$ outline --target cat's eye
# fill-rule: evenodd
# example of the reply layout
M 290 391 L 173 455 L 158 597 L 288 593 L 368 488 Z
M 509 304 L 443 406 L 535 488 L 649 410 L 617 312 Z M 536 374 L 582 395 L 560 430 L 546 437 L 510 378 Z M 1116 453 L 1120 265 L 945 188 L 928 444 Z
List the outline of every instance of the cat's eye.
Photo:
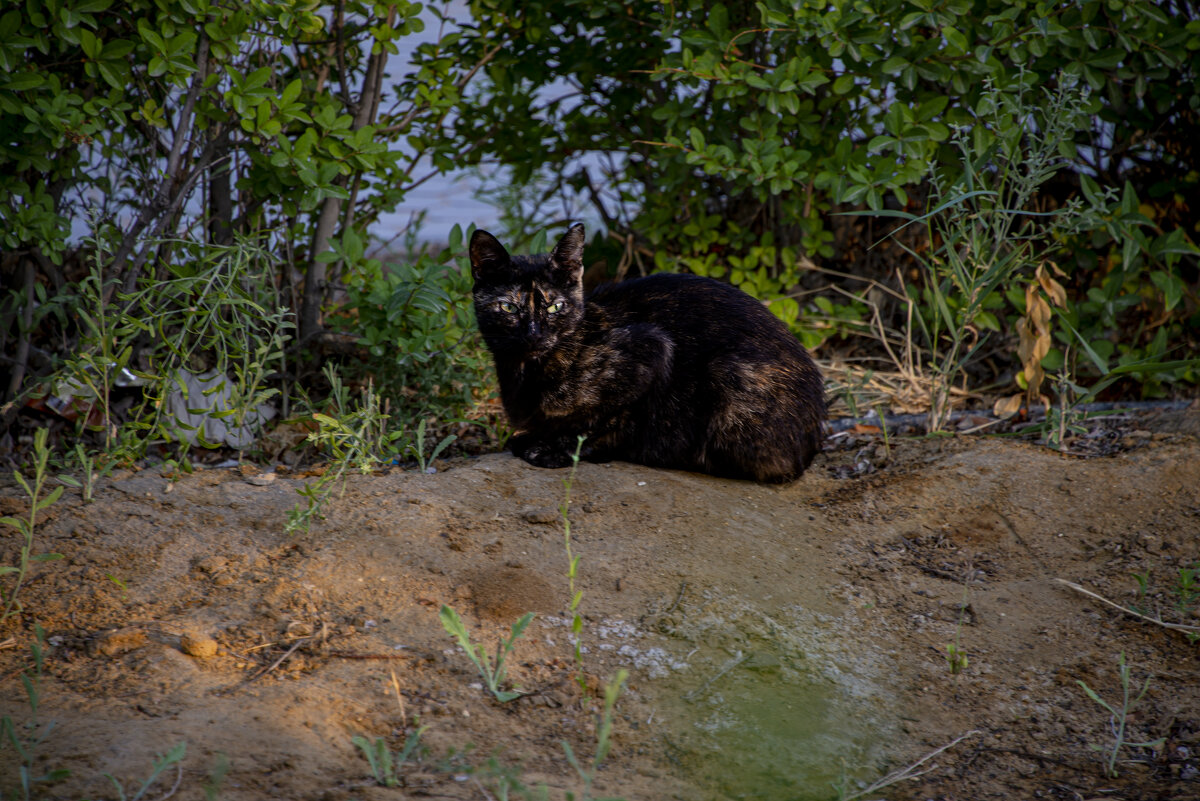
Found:
M 563 310 L 564 303 L 560 302 L 556 302 L 547 306 L 546 311 L 551 314 L 556 314 Z
M 513 313 L 518 309 L 515 305 L 509 302 L 505 301 L 501 301 L 499 304 L 500 309 L 506 313 Z

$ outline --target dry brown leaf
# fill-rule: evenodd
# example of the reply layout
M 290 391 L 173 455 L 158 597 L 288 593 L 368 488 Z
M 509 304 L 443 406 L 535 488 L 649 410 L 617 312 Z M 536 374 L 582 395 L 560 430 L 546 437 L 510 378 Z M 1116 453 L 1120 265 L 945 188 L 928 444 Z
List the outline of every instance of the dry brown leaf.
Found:
M 1036 277 L 1042 289 L 1059 308 L 1065 308 L 1067 299 L 1065 290 L 1060 283 L 1053 278 L 1046 274 L 1045 269 L 1046 263 L 1044 262 L 1038 266 L 1036 273 Z M 1061 274 L 1056 265 L 1051 264 L 1055 271 Z
M 1024 397 L 1024 393 L 1019 393 L 1015 395 L 997 400 L 993 408 L 993 414 L 998 417 L 1005 418 L 1012 416 L 1020 412 Z

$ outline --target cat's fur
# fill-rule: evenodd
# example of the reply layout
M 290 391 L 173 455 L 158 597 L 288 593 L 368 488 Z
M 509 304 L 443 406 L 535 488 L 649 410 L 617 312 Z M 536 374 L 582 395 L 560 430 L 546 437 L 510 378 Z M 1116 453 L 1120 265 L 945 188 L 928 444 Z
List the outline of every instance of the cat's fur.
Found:
M 584 226 L 574 225 L 547 256 L 511 256 L 493 235 L 476 229 L 470 243 L 476 316 L 483 336 L 495 360 L 504 408 L 517 432 L 509 439 L 512 453 L 542 468 L 568 466 L 581 434 L 587 437 L 581 456 L 592 461 L 621 460 L 766 482 L 786 482 L 796 479 L 819 452 L 826 409 L 822 379 L 809 354 L 783 324 L 759 302 L 730 285 L 693 275 L 659 274 L 602 286 L 585 298 L 581 280 Z

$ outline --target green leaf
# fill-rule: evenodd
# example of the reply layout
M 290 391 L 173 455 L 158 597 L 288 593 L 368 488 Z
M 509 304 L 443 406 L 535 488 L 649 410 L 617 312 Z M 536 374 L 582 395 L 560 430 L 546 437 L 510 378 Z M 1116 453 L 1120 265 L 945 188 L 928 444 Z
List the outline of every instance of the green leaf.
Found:
M 35 506 L 35 511 L 40 511 L 52 505 L 60 499 L 64 491 L 65 487 L 61 486 L 56 486 L 48 496 L 40 499 Z
M 296 78 L 287 85 L 280 94 L 279 103 L 280 106 L 285 106 L 290 104 L 299 97 L 303 87 L 303 83 L 301 78 Z
M 941 31 L 949 44 L 960 52 L 965 53 L 969 52 L 970 46 L 966 36 L 955 28 L 951 27 L 944 27 Z
M 1161 271 L 1153 271 L 1150 275 L 1151 280 L 1164 296 L 1164 311 L 1169 312 L 1179 304 L 1185 292 L 1185 284 L 1177 274 Z
M 90 59 L 96 59 L 101 55 L 102 45 L 99 40 L 93 32 L 84 28 L 78 32 L 80 42 L 80 46 L 83 51 L 85 56 Z
M 4 83 L 3 88 L 10 91 L 18 92 L 36 88 L 41 86 L 47 81 L 44 75 L 31 71 L 24 72 L 12 73 L 8 75 Z

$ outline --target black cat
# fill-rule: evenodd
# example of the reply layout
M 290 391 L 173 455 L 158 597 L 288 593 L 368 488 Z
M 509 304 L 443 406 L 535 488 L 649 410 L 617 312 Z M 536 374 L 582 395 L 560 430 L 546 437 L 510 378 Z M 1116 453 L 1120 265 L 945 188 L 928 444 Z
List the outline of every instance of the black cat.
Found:
M 514 454 L 539 467 L 569 466 L 579 435 L 587 436 L 580 455 L 591 461 L 625 460 L 652 466 L 698 471 L 720 476 L 778 483 L 795 480 L 819 452 L 826 409 L 822 377 L 807 352 L 781 321 L 756 300 L 730 285 L 693 275 L 658 274 L 599 287 L 585 298 L 582 286 L 584 227 L 573 225 L 549 255 L 512 257 L 492 234 L 476 229 L 470 243 L 476 317 L 496 364 L 504 407 L 516 431 L 509 443 Z

